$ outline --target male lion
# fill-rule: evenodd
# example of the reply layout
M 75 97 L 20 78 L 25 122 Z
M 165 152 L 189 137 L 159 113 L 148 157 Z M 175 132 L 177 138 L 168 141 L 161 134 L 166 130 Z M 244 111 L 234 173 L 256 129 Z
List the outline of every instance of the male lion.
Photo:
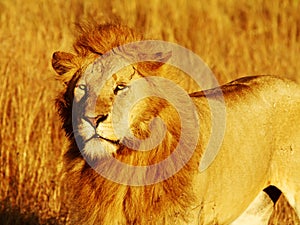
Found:
M 155 62 L 145 62 L 129 65 L 114 73 L 104 81 L 95 79 L 95 70 L 104 74 L 112 73 L 114 64 L 120 62 L 120 58 L 103 58 L 102 55 L 114 48 L 111 55 L 119 57 L 118 46 L 140 40 L 141 37 L 133 33 L 130 29 L 116 25 L 104 25 L 92 30 L 85 30 L 74 45 L 77 55 L 59 52 L 53 54 L 52 65 L 66 86 L 65 90 L 57 100 L 58 109 L 63 122 L 63 127 L 70 141 L 65 157 L 68 187 L 74 190 L 70 205 L 72 212 L 70 216 L 72 224 L 199 224 L 203 225 L 216 224 L 230 224 L 250 205 L 263 189 L 271 185 L 279 188 L 284 194 L 300 216 L 300 134 L 299 130 L 300 108 L 300 87 L 291 81 L 271 76 L 259 76 L 242 78 L 217 88 L 189 94 L 188 100 L 182 100 L 180 93 L 172 89 L 164 79 L 151 79 L 162 76 L 172 80 L 184 89 L 189 91 L 195 88 L 179 80 L 171 73 L 165 74 L 165 63 L 171 55 L 167 54 L 158 54 Z M 222 144 L 215 159 L 209 167 L 203 171 L 199 171 L 199 166 L 211 137 L 213 118 L 210 102 L 219 105 L 223 97 L 226 109 L 226 127 Z M 179 114 L 175 106 L 162 97 L 170 94 L 174 96 L 174 101 L 184 106 Z M 191 144 L 194 137 L 198 138 L 194 149 Z M 188 129 L 187 137 L 181 133 L 184 127 Z M 196 129 L 195 117 L 199 120 L 200 126 Z M 162 96 L 153 96 L 153 90 Z M 104 85 L 100 89 L 95 81 Z M 177 151 L 177 146 L 185 151 Z M 169 162 L 161 167 L 161 162 Z M 157 182 L 147 183 L 149 179 Z

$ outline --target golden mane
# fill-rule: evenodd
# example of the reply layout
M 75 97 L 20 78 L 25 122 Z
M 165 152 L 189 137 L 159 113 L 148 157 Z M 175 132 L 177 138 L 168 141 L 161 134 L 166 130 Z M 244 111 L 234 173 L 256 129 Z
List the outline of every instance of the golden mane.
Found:
M 92 53 L 102 55 L 114 48 L 125 44 L 141 40 L 143 39 L 142 35 L 137 33 L 128 27 L 117 24 L 89 25 L 91 24 L 78 24 L 79 35 L 73 46 L 77 54 L 84 57 Z
M 76 144 L 74 138 L 71 138 L 71 143 L 65 156 L 66 174 L 67 191 L 72 190 L 69 207 L 70 206 L 72 210 L 71 221 L 76 224 L 97 224 L 97 221 L 101 221 L 101 224 L 171 224 L 175 221 L 188 222 L 191 216 L 189 213 L 195 205 L 196 195 L 192 188 L 193 174 L 197 173 L 200 157 L 196 154 L 189 163 L 176 174 L 164 181 L 156 184 L 135 187 L 116 183 L 100 175 L 84 161 Z M 125 148 L 116 158 L 125 163 L 135 165 L 148 165 L 166 158 L 170 153 L 170 144 L 174 145 L 179 138 L 176 133 L 176 138 L 167 135 L 163 142 L 155 149 L 148 152 L 140 152 Z M 113 171 L 119 171 L 119 176 L 129 177 L 136 176 L 136 174 L 131 174 L 114 164 L 114 162 L 109 160 L 99 161 L 99 166 L 109 168 Z M 145 176 L 158 176 L 164 168 L 157 167 L 156 171 L 149 171 Z M 170 164 L 170 171 L 177 162 L 173 161 L 174 165 Z M 169 117 L 170 113 L 165 115 Z M 177 156 L 175 160 L 181 157 Z M 145 178 L 141 177 L 141 181 Z
M 68 82 L 65 91 L 57 98 L 56 103 L 58 111 L 63 123 L 63 127 L 70 142 L 65 155 L 65 167 L 66 175 L 65 180 L 67 185 L 66 192 L 70 190 L 69 205 L 71 212 L 70 216 L 72 223 L 79 224 L 93 224 L 99 221 L 104 224 L 118 224 L 123 217 L 122 224 L 155 224 L 172 223 L 172 221 L 189 221 L 190 214 L 186 212 L 191 211 L 191 206 L 195 206 L 195 194 L 191 187 L 193 176 L 190 175 L 197 172 L 199 157 L 196 157 L 180 171 L 172 177 L 163 182 L 151 185 L 139 187 L 132 187 L 116 183 L 104 178 L 91 168 L 81 155 L 75 140 L 72 125 L 72 104 L 74 95 L 73 91 L 81 72 L 86 64 L 82 58 L 94 58 L 99 54 L 103 54 L 112 48 L 129 42 L 139 40 L 140 36 L 136 34 L 130 29 L 126 27 L 117 25 L 105 25 L 88 29 L 84 28 L 74 45 L 77 56 L 72 56 L 71 63 L 76 64 L 79 69 L 67 71 L 61 70 L 61 65 L 65 65 L 60 54 L 67 54 L 65 53 L 56 53 L 53 57 L 53 67 L 61 71 L 65 71 L 63 80 Z M 156 148 L 148 153 L 133 152 L 129 149 L 123 149 L 122 154 L 117 156 L 118 160 L 136 165 L 148 165 L 159 161 L 169 155 L 170 143 L 174 142 L 174 138 L 170 136 Z M 177 135 L 175 142 L 178 142 L 178 130 L 174 130 L 174 123 L 172 126 L 174 136 Z M 130 176 L 125 170 L 123 176 Z M 81 65 L 77 62 L 80 57 Z M 111 164 L 112 169 L 115 166 Z M 161 171 L 155 171 L 157 174 Z M 168 113 L 165 118 L 169 117 Z M 156 103 L 152 102 L 152 106 Z M 137 201 L 139 205 L 136 207 Z
M 87 65 L 94 61 L 99 55 L 102 55 L 114 48 L 122 45 L 142 40 L 142 35 L 138 34 L 128 27 L 115 24 L 105 24 L 101 25 L 91 24 L 85 24 L 81 23 L 83 24 L 78 24 L 78 36 L 73 46 L 76 54 L 61 52 L 54 52 L 52 59 L 52 65 L 53 67 L 59 75 L 65 75 L 63 76 L 58 76 L 58 80 L 59 79 L 65 82 L 69 81 L 73 77 L 75 73 L 79 72 L 84 71 Z

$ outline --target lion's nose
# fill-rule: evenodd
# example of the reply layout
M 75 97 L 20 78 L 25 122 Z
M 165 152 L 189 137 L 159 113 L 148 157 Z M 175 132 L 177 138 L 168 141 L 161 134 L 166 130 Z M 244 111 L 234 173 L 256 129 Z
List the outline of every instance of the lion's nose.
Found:
M 108 116 L 107 114 L 103 115 L 97 115 L 96 117 L 92 117 L 88 116 L 85 117 L 87 121 L 88 121 L 93 125 L 91 126 L 97 127 L 99 124 L 100 123 L 106 120 Z

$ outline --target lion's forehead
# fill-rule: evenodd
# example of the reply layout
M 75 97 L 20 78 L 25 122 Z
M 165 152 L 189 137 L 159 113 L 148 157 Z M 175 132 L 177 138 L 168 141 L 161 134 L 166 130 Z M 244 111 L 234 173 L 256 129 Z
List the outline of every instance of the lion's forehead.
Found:
M 95 79 L 95 75 L 98 78 L 103 79 L 107 79 L 113 74 L 117 73 L 117 72 L 122 70 L 128 68 L 132 63 L 122 56 L 111 51 L 97 58 L 91 63 L 87 66 L 83 74 L 83 76 L 87 79 Z
M 100 86 L 102 87 L 106 86 L 113 87 L 114 84 L 119 83 L 126 83 L 130 82 L 134 73 L 135 72 L 134 65 L 128 65 L 119 69 L 119 67 L 114 67 L 116 68 L 109 67 L 111 68 L 101 66 L 100 68 L 93 67 L 91 63 L 87 68 L 82 75 L 78 82 L 78 83 L 82 82 L 86 84 L 92 88 L 96 88 Z

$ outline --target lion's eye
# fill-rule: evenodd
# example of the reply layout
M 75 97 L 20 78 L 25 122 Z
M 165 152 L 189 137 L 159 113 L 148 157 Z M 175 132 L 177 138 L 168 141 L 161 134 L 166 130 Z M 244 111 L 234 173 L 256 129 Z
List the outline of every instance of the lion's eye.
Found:
M 118 84 L 114 90 L 114 94 L 116 94 L 120 91 L 124 90 L 128 88 L 128 86 L 124 84 L 119 84 L 119 86 Z
M 81 90 L 86 91 L 87 90 L 87 86 L 84 84 L 80 84 L 75 86 Z

